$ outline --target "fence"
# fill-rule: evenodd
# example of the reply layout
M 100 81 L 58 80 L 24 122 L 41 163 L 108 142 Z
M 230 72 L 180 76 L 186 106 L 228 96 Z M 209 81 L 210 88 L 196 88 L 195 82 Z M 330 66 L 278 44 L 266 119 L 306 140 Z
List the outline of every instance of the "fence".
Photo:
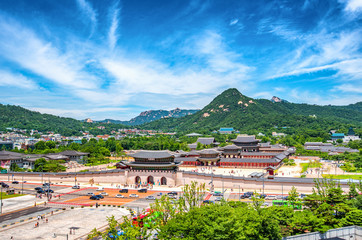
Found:
M 328 231 L 324 233 L 316 232 L 298 235 L 294 236 L 284 237 L 283 240 L 321 240 L 323 239 L 328 240 L 326 239 L 335 240 L 361 240 L 362 238 L 362 227 L 356 226 L 348 226 L 350 227 L 346 227 L 328 230 Z

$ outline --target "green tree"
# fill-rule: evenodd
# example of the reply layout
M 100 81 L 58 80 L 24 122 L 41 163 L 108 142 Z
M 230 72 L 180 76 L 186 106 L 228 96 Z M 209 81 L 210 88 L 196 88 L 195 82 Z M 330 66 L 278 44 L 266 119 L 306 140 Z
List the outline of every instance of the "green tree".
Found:
M 296 188 L 293 186 L 291 190 L 289 191 L 288 196 L 288 201 L 290 201 L 291 205 L 294 206 L 295 206 L 296 202 L 298 201 L 298 197 L 299 195 Z
M 42 158 L 40 158 L 36 160 L 34 164 L 34 172 L 44 172 L 44 167 L 46 163 L 46 159 Z
M 45 142 L 44 141 L 40 141 L 36 143 L 35 144 L 35 149 L 38 150 L 43 150 L 48 149 L 48 148 Z

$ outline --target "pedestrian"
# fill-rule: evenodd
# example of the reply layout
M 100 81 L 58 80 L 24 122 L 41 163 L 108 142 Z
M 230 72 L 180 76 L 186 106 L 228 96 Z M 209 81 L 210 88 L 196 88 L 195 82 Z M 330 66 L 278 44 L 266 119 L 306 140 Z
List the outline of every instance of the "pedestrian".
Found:
M 44 203 L 44 206 L 48 205 L 47 204 L 46 200 Z
M 51 211 L 51 215 L 53 215 L 53 211 Z
M 37 216 L 38 222 L 40 219 L 40 215 Z
M 48 223 L 48 218 L 46 218 L 46 223 Z

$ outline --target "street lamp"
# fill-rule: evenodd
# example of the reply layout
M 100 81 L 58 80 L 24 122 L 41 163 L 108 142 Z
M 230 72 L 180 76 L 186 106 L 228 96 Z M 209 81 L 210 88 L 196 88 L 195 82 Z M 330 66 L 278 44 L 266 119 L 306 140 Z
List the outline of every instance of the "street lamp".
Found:
M 240 184 L 238 185 L 234 184 L 233 187 L 237 186 L 236 187 L 238 186 L 239 188 L 239 195 L 238 196 L 240 202 L 240 196 L 241 198 L 240 191 Z

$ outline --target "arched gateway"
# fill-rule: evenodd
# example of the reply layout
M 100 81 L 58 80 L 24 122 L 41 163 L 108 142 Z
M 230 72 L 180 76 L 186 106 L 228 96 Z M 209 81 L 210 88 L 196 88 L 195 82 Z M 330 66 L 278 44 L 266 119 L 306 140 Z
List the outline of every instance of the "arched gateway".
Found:
M 141 182 L 141 178 L 138 176 L 136 176 L 135 179 L 135 184 L 140 184 Z
M 153 176 L 148 176 L 147 181 L 148 184 L 154 184 L 154 180 Z
M 164 177 L 162 177 L 161 180 L 161 185 L 167 185 L 167 179 Z

